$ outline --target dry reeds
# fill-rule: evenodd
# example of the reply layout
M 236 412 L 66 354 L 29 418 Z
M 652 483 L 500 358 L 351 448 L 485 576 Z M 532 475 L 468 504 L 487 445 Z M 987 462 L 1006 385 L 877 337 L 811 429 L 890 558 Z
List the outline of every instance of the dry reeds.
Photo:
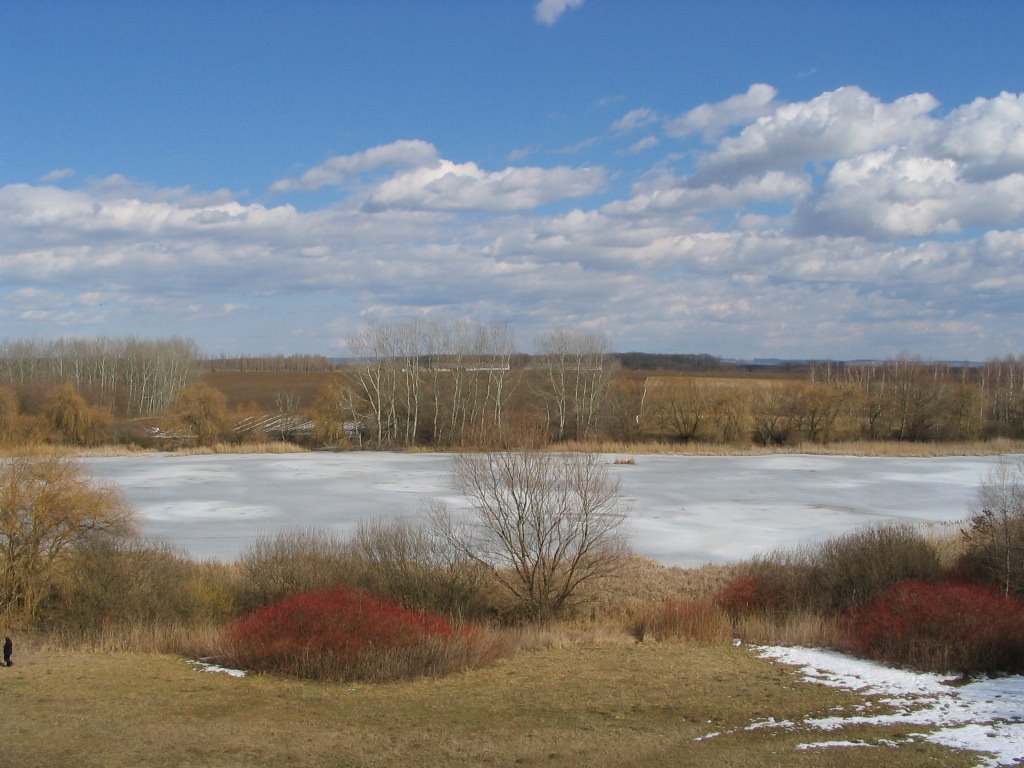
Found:
M 989 456 L 1024 453 L 1024 441 L 1005 438 L 995 438 L 988 440 L 922 442 L 882 440 L 857 440 L 822 443 L 804 441 L 782 445 L 751 445 L 744 443 L 684 442 L 659 441 L 629 442 L 605 440 L 567 441 L 546 446 L 546 450 L 559 451 L 592 452 L 610 455 L 632 454 L 636 456 L 653 455 L 713 456 L 806 455 L 925 458 L 953 456 Z
M 649 609 L 632 625 L 631 632 L 636 639 L 642 642 L 648 639 L 663 640 L 684 640 L 707 644 L 727 641 L 734 635 L 728 614 L 711 599 L 691 600 L 675 600 L 671 599 Z

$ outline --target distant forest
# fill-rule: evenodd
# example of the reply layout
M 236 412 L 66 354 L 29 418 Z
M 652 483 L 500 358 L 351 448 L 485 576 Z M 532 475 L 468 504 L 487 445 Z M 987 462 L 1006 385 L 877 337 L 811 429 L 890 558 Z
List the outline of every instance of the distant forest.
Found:
M 0 444 L 40 443 L 82 445 L 125 443 L 164 447 L 258 440 L 288 440 L 319 448 L 485 448 L 579 441 L 598 444 L 602 441 L 780 445 L 858 441 L 978 441 L 997 437 L 1024 438 L 1024 355 L 961 365 L 902 356 L 884 361 L 741 363 L 703 354 L 611 353 L 604 335 L 575 331 L 555 331 L 538 339 L 534 355 L 520 352 L 508 327 L 461 323 L 410 321 L 372 326 L 350 341 L 352 357 L 342 361 L 318 355 L 203 357 L 192 340 L 115 338 L 0 341 Z

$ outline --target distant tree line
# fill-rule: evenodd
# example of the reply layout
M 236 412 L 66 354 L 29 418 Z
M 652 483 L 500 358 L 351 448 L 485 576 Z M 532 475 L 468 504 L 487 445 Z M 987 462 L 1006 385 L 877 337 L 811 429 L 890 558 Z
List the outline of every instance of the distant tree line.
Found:
M 726 367 L 721 358 L 708 354 L 663 354 L 634 352 L 616 353 L 615 358 L 623 369 L 649 371 L 656 370 L 690 372 L 702 372 L 719 371 Z
M 198 355 L 198 348 L 192 340 L 178 338 L 155 340 L 99 337 L 94 339 L 61 338 L 47 341 L 19 340 L 0 340 L 0 386 L 12 387 L 22 399 L 22 405 L 32 408 L 32 399 L 48 388 L 68 383 L 92 403 L 108 410 L 114 414 L 128 417 L 157 414 L 166 410 L 172 402 L 178 389 L 190 380 Z
M 343 364 L 316 356 L 261 356 L 202 361 L 192 341 L 124 339 L 13 341 L 0 343 L 0 443 L 38 441 L 85 445 L 114 441 L 181 443 L 282 439 L 335 448 L 513 448 L 558 442 L 643 441 L 778 445 L 848 441 L 967 441 L 999 437 L 1024 438 L 1024 356 L 1010 356 L 980 364 L 936 363 L 905 356 L 878 362 L 806 362 L 801 369 L 770 367 L 749 373 L 706 355 L 614 355 L 604 334 L 562 328 L 536 337 L 532 356 L 520 352 L 508 326 L 422 318 L 369 325 L 348 341 L 352 356 Z M 328 372 L 327 382 L 316 393 L 282 389 L 264 398 L 271 406 L 229 401 L 224 393 L 202 380 L 200 370 L 216 370 L 299 374 Z M 622 364 L 633 366 L 646 359 L 657 368 L 640 370 Z M 704 367 L 696 371 L 672 370 L 672 366 Z M 271 376 L 267 386 L 287 386 Z
M 339 363 L 323 355 L 299 354 L 291 355 L 255 355 L 207 357 L 200 361 L 198 367 L 205 372 L 218 372 L 222 371 L 243 372 L 319 372 L 337 370 Z
M 750 439 L 763 445 L 858 440 L 923 441 L 972 440 L 996 437 L 1024 438 L 1024 357 L 1009 357 L 977 366 L 927 362 L 906 356 L 880 362 L 851 364 L 822 363 L 809 366 L 801 379 L 751 380 L 720 378 L 652 376 L 645 378 L 638 396 L 642 404 L 638 426 L 640 434 L 682 441 L 732 442 Z

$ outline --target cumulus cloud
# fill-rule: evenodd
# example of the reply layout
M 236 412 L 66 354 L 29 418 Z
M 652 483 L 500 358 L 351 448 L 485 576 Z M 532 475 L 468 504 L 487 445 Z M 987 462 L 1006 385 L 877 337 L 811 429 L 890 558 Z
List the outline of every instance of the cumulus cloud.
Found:
M 281 193 L 297 190 L 314 190 L 326 186 L 342 186 L 351 178 L 382 169 L 393 172 L 365 185 L 361 207 L 366 212 L 377 212 L 389 209 L 436 211 L 454 211 L 471 210 L 496 211 L 528 209 L 559 199 L 591 194 L 605 186 L 605 170 L 596 167 L 572 168 L 509 167 L 499 171 L 485 171 L 474 162 L 458 163 L 442 158 L 434 145 L 421 141 L 399 141 L 350 155 L 333 157 L 294 179 L 282 179 L 271 185 L 271 191 Z
M 1024 173 L 1016 173 L 989 180 L 973 181 L 963 178 L 959 164 L 954 159 L 919 156 L 906 151 L 891 148 L 836 162 L 829 173 L 823 188 L 810 207 L 800 213 L 804 225 L 815 231 L 857 234 L 881 238 L 956 234 L 967 228 L 982 226 L 1006 226 L 1024 218 Z
M 828 161 L 881 149 L 890 145 L 920 141 L 932 133 L 934 122 L 929 115 L 939 104 L 931 94 L 912 94 L 886 103 L 854 85 L 824 93 L 807 101 L 782 104 L 766 115 L 749 124 L 736 136 L 725 136 L 703 163 L 704 171 L 710 175 L 716 173 L 746 174 L 756 170 L 801 167 L 810 161 Z
M 647 137 L 633 145 L 648 151 L 614 174 L 602 166 L 486 168 L 476 162 L 454 162 L 425 141 L 396 142 L 335 158 L 277 185 L 284 192 L 336 186 L 336 200 L 315 210 L 255 202 L 228 191 L 154 187 L 116 174 L 69 189 L 46 183 L 0 186 L 0 265 L 5 300 L 0 315 L 8 335 L 116 333 L 167 333 L 167 327 L 224 351 L 266 351 L 265 339 L 302 340 L 313 349 L 328 349 L 369 317 L 426 313 L 510 322 L 523 339 L 562 324 L 612 330 L 617 348 L 698 349 L 734 356 L 876 356 L 907 350 L 940 357 L 975 358 L 998 352 L 1019 352 L 1024 276 L 1024 189 L 1021 96 L 1005 93 L 936 112 L 934 98 L 918 93 L 886 102 L 852 86 L 786 105 L 762 91 L 766 114 L 746 117 L 735 134 L 721 138 L 728 110 L 692 112 L 689 130 L 711 138 L 693 163 Z M 569 198 L 577 201 L 573 210 L 539 208 Z
M 545 25 L 550 26 L 557 22 L 560 17 L 568 10 L 577 8 L 583 5 L 584 0 L 539 0 L 536 5 L 534 12 L 536 21 Z
M 394 208 L 409 210 L 471 210 L 500 211 L 530 209 L 555 200 L 592 194 L 602 189 L 606 182 L 604 169 L 598 168 L 567 168 L 510 167 L 501 171 L 487 172 L 472 162 L 458 164 L 443 159 L 438 164 L 401 173 L 379 184 L 368 197 L 364 209 L 370 211 Z
M 311 191 L 327 186 L 341 186 L 350 176 L 381 168 L 400 169 L 435 164 L 439 158 L 438 150 L 430 143 L 419 140 L 401 140 L 389 144 L 377 146 L 354 154 L 332 157 L 307 171 L 297 178 L 287 178 L 276 181 L 271 185 L 271 192 L 282 193 L 297 190 Z
M 962 163 L 969 175 L 993 176 L 1012 171 L 1024 171 L 1024 94 L 1002 93 L 994 99 L 979 98 L 954 110 L 942 122 L 936 148 L 937 153 L 954 158 Z
M 760 82 L 750 86 L 745 93 L 732 96 L 720 102 L 702 104 L 667 122 L 665 131 L 671 136 L 682 138 L 697 133 L 701 133 L 705 141 L 709 141 L 734 126 L 748 123 L 771 112 L 777 92 L 774 87 Z
M 615 215 L 647 214 L 668 211 L 693 210 L 742 209 L 752 205 L 778 202 L 801 197 L 809 193 L 810 183 L 807 177 L 792 175 L 779 171 L 772 171 L 758 177 L 750 176 L 728 185 L 714 184 L 689 188 L 685 183 L 666 184 L 664 180 L 654 184 L 652 189 L 642 191 L 630 199 L 609 203 L 602 209 L 606 212 Z

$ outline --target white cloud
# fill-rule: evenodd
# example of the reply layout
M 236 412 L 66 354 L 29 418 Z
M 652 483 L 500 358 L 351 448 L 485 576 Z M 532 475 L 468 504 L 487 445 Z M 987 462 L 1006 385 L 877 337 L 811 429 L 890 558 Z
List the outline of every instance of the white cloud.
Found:
M 731 127 L 750 122 L 771 112 L 777 92 L 774 87 L 759 82 L 750 86 L 745 93 L 736 95 L 719 102 L 703 104 L 666 123 L 666 131 L 670 136 L 683 137 L 696 133 L 702 134 L 705 141 L 711 140 Z
M 442 159 L 438 164 L 401 173 L 379 184 L 370 194 L 365 205 L 366 210 L 398 209 L 451 211 L 456 210 L 479 210 L 502 211 L 529 209 L 552 201 L 591 194 L 601 190 L 607 184 L 603 168 L 567 168 L 510 167 L 501 171 L 486 172 L 474 163 L 455 163 Z
M 638 108 L 628 112 L 612 124 L 611 128 L 614 133 L 628 133 L 643 127 L 650 125 L 658 120 L 658 114 L 649 108 Z
M 639 179 L 601 167 L 511 167 L 495 170 L 442 158 L 435 146 L 423 141 L 398 142 L 335 158 L 277 185 L 285 191 L 337 185 L 336 199 L 316 210 L 259 203 L 230 192 L 152 187 L 115 174 L 72 190 L 45 183 L 0 186 L 0 272 L 7 304 L 0 308 L 5 333 L 12 336 L 84 332 L 194 335 L 205 348 L 259 352 L 274 338 L 283 352 L 295 339 L 322 351 L 368 316 L 426 313 L 510 322 L 522 339 L 562 324 L 609 328 L 618 348 L 699 349 L 727 355 L 874 356 L 906 350 L 939 357 L 972 358 L 1019 351 L 1024 283 L 1024 173 L 1020 166 L 1021 96 L 1003 93 L 933 116 L 934 100 L 923 94 L 884 103 L 855 87 L 779 106 L 709 148 L 694 173 L 684 170 L 690 161 L 645 138 L 633 145 L 651 153 Z M 579 208 L 551 216 L 536 207 L 574 197 Z M 705 114 L 702 132 L 725 124 Z
M 915 155 L 907 151 L 891 148 L 835 162 L 822 190 L 811 206 L 800 213 L 804 225 L 818 232 L 861 234 L 883 238 L 956 234 L 964 229 L 979 226 L 1006 226 L 1024 218 L 1024 173 L 1009 174 L 1000 178 L 975 182 L 963 178 L 959 164 L 955 160 Z
M 756 170 L 801 167 L 809 161 L 828 161 L 874 151 L 891 145 L 920 141 L 934 130 L 934 121 L 928 116 L 939 104 L 931 94 L 913 94 L 885 103 L 854 85 L 824 93 L 806 102 L 786 103 L 748 125 L 738 135 L 723 138 L 714 152 L 703 161 L 704 171 L 709 175 L 726 172 L 746 174 Z
M 432 144 L 419 140 L 400 140 L 390 144 L 377 146 L 355 154 L 332 157 L 304 173 L 297 179 L 280 179 L 271 185 L 271 192 L 282 193 L 297 190 L 311 191 L 327 186 L 340 186 L 350 176 L 381 168 L 401 169 L 436 164 L 439 159 L 438 151 Z
M 647 136 L 633 144 L 625 150 L 625 154 L 637 154 L 656 147 L 659 143 L 658 137 L 653 136 Z
M 700 187 L 689 187 L 684 184 L 656 183 L 652 189 L 641 191 L 631 199 L 611 202 L 602 209 L 611 215 L 626 215 L 649 214 L 667 211 L 694 210 L 742 209 L 750 205 L 783 201 L 802 197 L 810 192 L 810 182 L 806 177 L 792 175 L 779 171 L 771 171 L 759 177 L 746 177 L 731 185 L 716 184 Z
M 62 168 L 53 170 L 47 173 L 40 178 L 40 181 L 45 182 L 56 182 L 73 176 L 75 172 L 73 168 Z
M 960 160 L 970 173 L 988 175 L 1024 170 L 1024 95 L 1004 92 L 994 99 L 979 98 L 953 111 L 942 121 L 941 136 L 937 143 L 936 152 Z
M 583 5 L 584 0 L 539 0 L 535 7 L 535 19 L 540 23 L 550 26 L 557 22 L 560 17 L 568 10 L 577 8 Z

